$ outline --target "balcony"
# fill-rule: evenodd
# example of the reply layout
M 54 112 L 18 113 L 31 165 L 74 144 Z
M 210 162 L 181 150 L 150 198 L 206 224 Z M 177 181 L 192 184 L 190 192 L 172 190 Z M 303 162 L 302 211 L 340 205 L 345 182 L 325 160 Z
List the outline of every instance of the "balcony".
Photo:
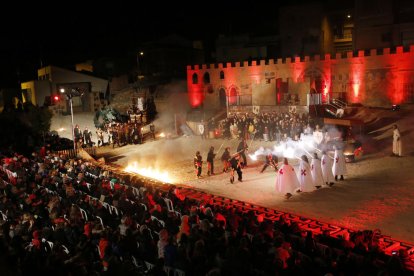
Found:
M 334 38 L 334 43 L 341 43 L 348 42 L 352 42 L 352 33 L 348 33 L 350 34 L 345 34 L 341 36 L 335 35 Z

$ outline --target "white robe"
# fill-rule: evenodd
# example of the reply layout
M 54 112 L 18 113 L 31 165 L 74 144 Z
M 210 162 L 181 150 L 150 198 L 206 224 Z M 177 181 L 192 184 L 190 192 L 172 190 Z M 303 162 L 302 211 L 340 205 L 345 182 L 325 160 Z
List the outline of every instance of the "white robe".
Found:
M 278 171 L 276 182 L 276 190 L 281 193 L 285 194 L 288 193 L 292 193 L 296 191 L 299 186 L 299 182 L 293 167 L 289 165 L 284 164 Z
M 324 136 L 323 138 L 323 133 L 321 131 L 317 130 L 316 129 L 313 133 L 313 137 L 315 142 L 316 142 L 317 145 L 320 145 L 323 140 Z
M 309 192 L 314 190 L 315 189 L 311 173 L 311 167 L 309 163 L 305 161 L 301 160 L 300 159 L 299 172 L 299 177 L 300 187 L 302 192 Z
M 336 149 L 334 154 L 334 158 L 333 162 L 334 162 L 332 169 L 333 175 L 336 176 L 340 175 L 344 175 L 347 173 L 346 168 L 345 157 L 343 153 L 343 150 Z
M 322 174 L 324 182 L 329 184 L 334 182 L 334 178 L 332 170 L 333 164 L 332 160 L 328 155 L 324 154 L 321 158 L 321 162 Z
M 311 171 L 313 182 L 315 186 L 320 186 L 324 184 L 323 176 L 322 175 L 321 160 L 314 158 L 313 158 L 311 162 Z
M 393 130 L 393 152 L 395 155 L 402 156 L 402 149 L 401 136 L 400 132 L 398 129 L 398 128 Z

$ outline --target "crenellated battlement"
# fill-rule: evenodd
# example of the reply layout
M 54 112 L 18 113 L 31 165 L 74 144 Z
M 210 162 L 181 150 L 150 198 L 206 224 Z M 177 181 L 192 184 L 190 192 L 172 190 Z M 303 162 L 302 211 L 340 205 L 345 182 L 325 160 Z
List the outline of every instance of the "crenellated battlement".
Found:
M 204 64 L 200 65 L 196 64 L 187 66 L 187 70 L 206 70 L 213 69 L 236 68 L 251 67 L 269 65 L 296 64 L 312 62 L 318 62 L 331 61 L 331 62 L 347 60 L 348 59 L 381 56 L 393 55 L 414 54 L 414 45 L 411 45 L 408 47 L 399 46 L 391 48 L 373 49 L 365 50 L 351 51 L 344 53 L 336 53 L 333 57 L 331 54 L 308 56 L 301 57 L 299 56 L 273 59 L 245 61 L 230 62 L 222 63 Z

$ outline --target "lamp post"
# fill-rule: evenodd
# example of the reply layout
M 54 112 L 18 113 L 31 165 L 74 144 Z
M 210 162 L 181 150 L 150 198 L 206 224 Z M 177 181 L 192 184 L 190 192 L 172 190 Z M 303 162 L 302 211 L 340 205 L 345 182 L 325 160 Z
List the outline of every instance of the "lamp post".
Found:
M 74 132 L 74 125 L 73 106 L 73 96 L 81 96 L 84 94 L 80 92 L 79 89 L 75 89 L 71 88 L 70 91 L 66 91 L 64 88 L 60 88 L 60 93 L 65 94 L 67 99 L 69 100 L 70 109 L 71 115 L 71 129 L 73 144 L 73 148 L 75 151 L 76 153 L 76 144 Z

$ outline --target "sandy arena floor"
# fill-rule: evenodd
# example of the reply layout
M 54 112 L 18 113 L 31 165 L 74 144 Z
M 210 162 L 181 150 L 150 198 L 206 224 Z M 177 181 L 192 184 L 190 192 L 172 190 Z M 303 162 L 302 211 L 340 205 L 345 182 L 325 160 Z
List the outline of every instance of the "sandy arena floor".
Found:
M 355 115 L 365 121 L 365 135 L 360 137 L 365 153 L 356 163 L 347 163 L 348 173 L 343 181 L 337 182 L 333 187 L 322 188 L 313 192 L 296 194 L 288 200 L 275 190 L 276 173 L 269 168 L 263 174 L 259 174 L 262 164 L 262 157 L 255 164 L 250 160 L 249 166 L 243 172 L 243 182 L 229 183 L 229 174 L 221 173 L 222 167 L 219 160 L 224 148 L 228 145 L 234 153 L 239 142 L 235 140 L 209 139 L 204 141 L 199 137 L 182 137 L 149 141 L 142 145 L 130 145 L 119 148 L 105 147 L 99 149 L 100 155 L 105 157 L 106 161 L 125 166 L 134 161 L 145 167 L 152 166 L 168 171 L 175 184 L 184 184 L 209 193 L 236 199 L 279 210 L 289 212 L 354 229 L 380 229 L 382 233 L 395 239 L 414 243 L 414 159 L 413 149 L 414 127 L 412 123 L 413 107 L 409 106 L 398 112 L 380 109 L 365 109 Z M 203 178 L 196 179 L 192 161 L 196 151 L 200 150 L 204 160 L 210 146 L 214 146 L 217 151 L 223 143 L 222 148 L 217 156 L 215 172 L 219 174 L 210 177 L 206 176 L 207 166 L 203 165 Z M 390 128 L 396 121 L 403 136 L 403 144 L 404 158 L 390 157 L 392 142 L 392 132 Z M 272 148 L 275 143 L 255 141 L 250 144 L 250 153 L 262 146 Z

